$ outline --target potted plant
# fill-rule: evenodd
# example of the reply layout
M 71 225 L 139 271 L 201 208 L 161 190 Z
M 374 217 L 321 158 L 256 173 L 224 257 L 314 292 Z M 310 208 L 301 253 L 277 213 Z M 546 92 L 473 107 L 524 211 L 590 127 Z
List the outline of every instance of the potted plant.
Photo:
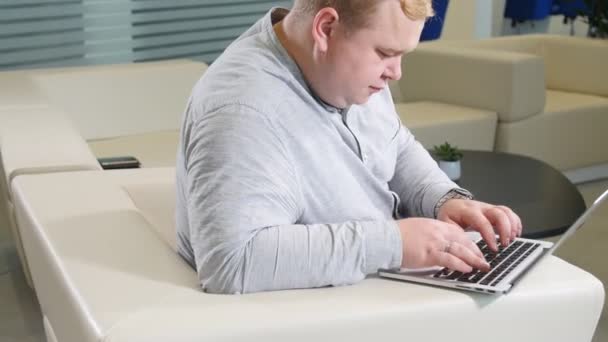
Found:
M 568 20 L 575 20 L 577 16 L 581 17 L 585 23 L 589 24 L 588 37 L 608 39 L 608 0 L 560 0 L 553 3 L 556 8 L 563 10 L 566 17 L 564 23 Z
M 434 156 L 438 159 L 438 164 L 439 166 L 449 178 L 451 180 L 455 181 L 461 178 L 461 160 L 464 154 L 455 146 L 450 145 L 447 141 L 445 143 L 438 146 L 436 144 L 433 148 L 433 152 Z
M 585 3 L 588 9 L 588 11 L 582 13 L 581 15 L 589 25 L 589 29 L 588 36 L 596 38 L 600 38 L 604 39 L 608 38 L 608 0 L 585 0 Z

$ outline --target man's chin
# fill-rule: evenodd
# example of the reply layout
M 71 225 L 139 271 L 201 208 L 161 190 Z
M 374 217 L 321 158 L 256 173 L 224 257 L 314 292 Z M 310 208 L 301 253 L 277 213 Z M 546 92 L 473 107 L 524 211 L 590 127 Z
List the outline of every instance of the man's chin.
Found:
M 367 95 L 361 96 L 355 99 L 354 98 L 353 104 L 359 105 L 363 105 L 367 103 L 369 101 L 373 94 L 369 94 Z
M 362 95 L 355 97 L 353 97 L 346 101 L 348 104 L 344 107 L 347 107 L 351 105 L 365 105 L 370 99 L 374 94 L 362 94 Z

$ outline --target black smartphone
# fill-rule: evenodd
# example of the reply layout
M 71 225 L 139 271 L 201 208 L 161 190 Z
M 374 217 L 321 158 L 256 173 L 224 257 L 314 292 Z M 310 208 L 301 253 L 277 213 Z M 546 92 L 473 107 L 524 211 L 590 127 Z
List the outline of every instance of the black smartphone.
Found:
M 104 170 L 117 169 L 140 168 L 141 164 L 137 158 L 130 156 L 116 156 L 118 157 L 113 157 L 99 158 L 97 159 L 100 164 Z

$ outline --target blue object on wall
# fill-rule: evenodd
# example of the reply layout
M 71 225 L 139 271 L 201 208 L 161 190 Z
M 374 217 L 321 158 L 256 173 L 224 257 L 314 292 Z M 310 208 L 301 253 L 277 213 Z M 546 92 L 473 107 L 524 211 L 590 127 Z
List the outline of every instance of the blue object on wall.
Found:
M 522 22 L 530 20 L 541 20 L 547 18 L 551 13 L 553 0 L 507 0 L 505 8 L 504 17 L 507 18 L 512 19 L 514 24 L 518 22 Z
M 582 12 L 584 13 L 589 11 L 586 4 L 584 0 L 554 0 L 553 2 L 551 14 L 556 15 L 564 15 L 565 18 L 571 19 L 576 17 Z
M 441 35 L 442 29 L 449 1 L 450 0 L 433 0 L 433 7 L 435 11 L 435 16 L 427 20 L 424 26 L 421 36 L 420 41 L 437 40 Z

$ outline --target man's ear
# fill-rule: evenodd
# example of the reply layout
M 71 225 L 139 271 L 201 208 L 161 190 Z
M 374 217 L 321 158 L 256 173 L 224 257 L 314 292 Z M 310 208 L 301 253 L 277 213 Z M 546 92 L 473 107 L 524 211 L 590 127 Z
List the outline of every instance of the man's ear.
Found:
M 327 51 L 328 47 L 329 39 L 336 29 L 339 22 L 339 16 L 336 10 L 330 7 L 326 7 L 318 11 L 313 20 L 312 31 L 312 36 L 314 44 L 314 49 L 323 53 Z

